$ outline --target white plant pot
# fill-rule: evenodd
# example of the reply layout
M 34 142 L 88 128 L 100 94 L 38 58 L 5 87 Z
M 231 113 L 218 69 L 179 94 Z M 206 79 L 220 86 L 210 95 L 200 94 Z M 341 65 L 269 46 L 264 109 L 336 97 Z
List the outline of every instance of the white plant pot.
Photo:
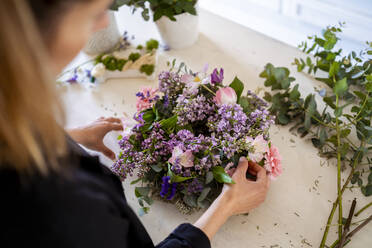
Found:
M 164 16 L 159 19 L 156 23 L 159 32 L 162 40 L 164 44 L 169 46 L 169 48 L 174 49 L 180 49 L 188 47 L 192 45 L 197 41 L 199 33 L 199 26 L 198 28 L 199 19 L 198 15 L 192 15 L 188 13 L 184 13 L 176 16 L 177 21 L 171 21 L 168 17 Z
M 105 28 L 94 33 L 86 45 L 83 50 L 86 53 L 90 55 L 97 55 L 99 54 L 108 52 L 112 50 L 116 46 L 120 39 L 120 35 L 117 24 L 115 16 L 114 11 L 109 11 L 108 16 L 109 14 L 109 25 Z

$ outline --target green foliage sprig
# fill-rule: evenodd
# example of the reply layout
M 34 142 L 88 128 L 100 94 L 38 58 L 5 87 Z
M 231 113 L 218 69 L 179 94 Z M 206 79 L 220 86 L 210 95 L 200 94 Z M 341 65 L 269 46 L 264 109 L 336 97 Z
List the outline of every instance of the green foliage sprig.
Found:
M 346 56 L 342 56 L 342 49 L 335 48 L 339 39 L 336 35 L 342 31 L 342 24 L 336 27 L 328 27 L 320 37 L 316 36 L 308 37 L 309 42 L 303 42 L 299 47 L 308 55 L 306 59 L 296 58 L 293 63 L 300 73 L 307 68 L 307 73 L 315 76 L 315 79 L 325 84 L 325 89 L 322 90 L 321 95 L 325 106 L 322 111 L 318 111 L 319 105 L 315 94 L 309 94 L 303 98 L 299 90 L 299 84 L 292 85 L 296 78 L 291 77 L 289 69 L 282 67 L 275 67 L 271 64 L 267 64 L 260 76 L 265 78 L 265 87 L 271 87 L 272 93 L 266 92 L 264 97 L 267 101 L 272 103 L 270 110 L 277 118 L 276 122 L 282 125 L 293 124 L 291 131 L 295 130 L 303 137 L 309 137 L 321 156 L 337 160 L 337 197 L 331 210 L 320 246 L 321 248 L 325 247 L 330 226 L 335 212 L 338 207 L 338 238 L 331 247 L 342 247 L 346 245 L 354 232 L 358 231 L 370 221 L 372 216 L 366 220 L 349 233 L 343 220 L 342 209 L 342 195 L 347 188 L 359 187 L 365 196 L 372 196 L 372 130 L 371 126 L 372 116 L 372 60 L 369 55 L 372 55 L 372 42 L 367 42 L 367 48 L 358 53 L 352 52 Z M 351 166 L 350 173 L 342 186 L 341 182 L 341 170 L 344 166 Z M 353 141 L 351 135 L 356 133 L 357 141 Z M 350 182 L 359 186 L 349 186 Z M 368 204 L 363 211 L 372 205 Z
M 184 13 L 189 13 L 193 15 L 197 15 L 195 7 L 197 0 L 115 0 L 111 8 L 113 10 L 118 10 L 119 7 L 126 5 L 132 7 L 132 12 L 134 12 L 138 9 L 142 9 L 141 15 L 147 22 L 150 18 L 150 8 L 153 13 L 153 20 L 156 21 L 160 19 L 160 18 L 164 16 L 168 17 L 171 21 L 176 21 L 175 16 Z

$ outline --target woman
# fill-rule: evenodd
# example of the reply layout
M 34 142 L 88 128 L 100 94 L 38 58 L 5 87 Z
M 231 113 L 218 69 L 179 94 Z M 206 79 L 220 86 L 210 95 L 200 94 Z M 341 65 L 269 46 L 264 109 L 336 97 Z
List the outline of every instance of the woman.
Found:
M 0 5 L 0 83 L 0 188 L 1 192 L 0 217 L 2 229 L 0 233 L 1 247 L 111 247 L 154 247 L 153 243 L 142 225 L 125 200 L 120 181 L 94 157 L 89 156 L 76 142 L 114 158 L 114 154 L 103 145 L 102 140 L 107 131 L 122 129 L 120 123 L 116 118 L 101 118 L 88 126 L 72 130 L 68 136 L 60 127 L 63 123 L 63 112 L 53 90 L 53 76 L 57 75 L 80 50 L 93 32 L 107 25 L 106 11 L 111 2 L 110 0 L 1 0 Z M 237 168 L 233 173 L 234 185 L 225 185 L 220 195 L 194 225 L 185 223 L 176 228 L 169 236 L 155 247 L 210 247 L 210 240 L 218 230 L 230 216 L 247 212 L 261 204 L 265 198 L 269 184 L 265 169 L 242 158 Z M 258 176 L 256 181 L 248 181 L 245 176 L 247 170 Z

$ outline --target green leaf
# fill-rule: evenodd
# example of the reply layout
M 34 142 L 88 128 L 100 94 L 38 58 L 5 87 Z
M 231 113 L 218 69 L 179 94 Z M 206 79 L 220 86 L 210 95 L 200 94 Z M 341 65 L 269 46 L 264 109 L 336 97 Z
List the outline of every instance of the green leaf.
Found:
M 341 129 L 340 136 L 341 138 L 345 138 L 346 137 L 351 133 L 351 129 L 343 129 L 342 131 Z
M 325 128 L 322 128 L 320 131 L 319 136 L 319 140 L 321 145 L 324 145 L 325 142 L 328 138 L 327 132 L 326 132 Z
M 152 197 L 151 199 L 149 196 L 145 196 L 141 198 L 149 205 L 152 205 L 153 203 Z
M 124 137 L 122 135 L 118 135 L 117 140 L 120 140 Z
M 352 183 L 350 184 L 354 184 L 357 183 L 358 177 L 359 179 L 360 172 L 358 171 L 354 173 L 350 182 Z
M 281 113 L 278 115 L 278 118 L 279 124 L 283 125 L 287 125 L 290 121 L 290 120 L 285 114 Z
M 341 116 L 343 112 L 343 108 L 339 107 L 335 109 L 334 112 L 335 117 L 340 117 Z
M 347 79 L 346 77 L 336 82 L 333 90 L 336 95 L 341 95 L 345 92 L 347 91 L 348 87 L 347 83 Z
M 365 87 L 368 92 L 372 92 L 372 82 L 367 82 L 369 83 L 366 83 Z
M 149 194 L 150 190 L 150 188 L 148 187 L 135 187 L 135 193 L 136 197 L 147 196 Z
M 301 95 L 299 91 L 298 92 L 299 85 L 297 84 L 293 87 L 292 91 L 291 91 L 289 96 L 290 100 L 294 101 L 300 98 Z
M 312 138 L 311 140 L 314 146 L 314 147 L 319 148 L 322 146 L 320 140 L 316 138 Z
M 361 188 L 363 194 L 367 197 L 372 195 L 372 185 L 368 185 Z
M 177 115 L 175 115 L 171 117 L 170 118 L 161 120 L 160 123 L 161 127 L 169 133 L 172 133 L 176 126 L 178 119 Z
M 335 61 L 334 61 L 331 66 L 329 70 L 329 77 L 331 78 L 336 75 L 337 75 L 338 72 L 340 67 L 340 63 Z
M 213 172 L 209 171 L 208 173 L 207 171 L 206 177 L 205 184 L 209 184 L 211 181 L 212 183 L 212 181 L 214 177 L 213 176 Z
M 194 178 L 192 177 L 184 177 L 177 175 L 172 172 L 170 163 L 168 163 L 168 174 L 166 175 L 170 176 L 170 180 L 172 183 L 177 182 L 181 182 Z
M 228 183 L 233 184 L 235 183 L 232 179 L 225 171 L 223 167 L 219 166 L 214 166 L 212 169 L 213 175 L 216 181 L 222 183 Z
M 163 168 L 162 169 L 162 164 L 160 163 L 152 165 L 151 166 L 151 167 L 154 171 L 158 173 L 159 172 L 161 172 Z
M 137 183 L 143 179 L 141 178 L 137 178 L 139 179 L 133 180 L 130 184 L 132 185 Z
M 333 109 L 337 108 L 336 107 L 336 104 L 335 106 L 333 99 L 330 97 L 325 97 L 324 96 L 323 101 L 327 104 Z
M 188 206 L 193 207 L 191 208 L 197 207 L 197 199 L 195 195 L 184 195 L 183 200 Z
M 236 93 L 238 102 L 239 102 L 240 98 L 241 95 L 244 89 L 244 85 L 238 77 L 235 77 L 233 81 L 229 86 L 229 87 L 233 88 Z
M 148 109 L 150 110 L 146 110 L 143 115 L 143 120 L 148 123 L 152 123 L 154 120 L 156 116 L 155 115 L 152 109 Z
M 211 190 L 211 188 L 209 187 L 205 187 L 207 188 L 204 188 L 197 200 L 197 202 L 202 202 L 207 196 Z

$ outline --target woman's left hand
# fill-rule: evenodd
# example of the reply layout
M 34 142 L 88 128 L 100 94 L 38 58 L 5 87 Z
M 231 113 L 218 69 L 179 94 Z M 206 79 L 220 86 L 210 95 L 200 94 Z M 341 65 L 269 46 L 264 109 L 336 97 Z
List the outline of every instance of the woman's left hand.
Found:
M 103 139 L 108 132 L 116 130 L 124 130 L 120 119 L 112 117 L 105 118 L 101 116 L 99 119 L 88 125 L 68 130 L 67 131 L 72 138 L 78 143 L 89 149 L 103 153 L 104 155 L 113 160 L 115 159 L 115 153 L 103 144 Z

